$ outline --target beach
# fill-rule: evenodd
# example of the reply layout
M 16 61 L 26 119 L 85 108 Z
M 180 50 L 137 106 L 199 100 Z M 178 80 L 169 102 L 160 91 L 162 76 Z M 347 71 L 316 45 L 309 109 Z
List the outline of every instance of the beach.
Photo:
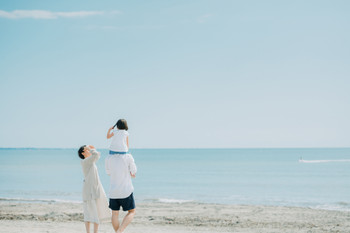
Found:
M 199 232 L 259 232 L 263 233 L 280 232 L 303 232 L 307 233 L 316 232 L 349 232 L 350 226 L 350 212 L 344 211 L 321 210 L 308 208 L 294 207 L 263 206 L 208 204 L 191 202 L 183 203 L 155 203 L 141 203 L 137 204 L 137 212 L 133 221 L 126 230 L 125 233 L 137 233 L 141 232 L 145 233 L 162 232 L 178 233 Z M 27 203 L 3 200 L 0 203 L 0 232 L 13 233 L 27 232 L 38 233 L 57 233 L 61 232 L 70 233 L 76 233 L 85 231 L 83 220 L 82 204 L 78 203 L 60 203 L 56 202 L 38 203 Z M 99 232 L 104 233 L 114 232 L 110 222 L 101 223 Z
M 295 233 L 350 232 L 350 193 L 348 182 L 350 177 L 349 160 L 350 149 L 327 149 L 314 149 L 147 149 L 134 150 L 133 155 L 139 169 L 137 176 L 133 181 L 135 189 L 135 197 L 137 208 L 135 218 L 124 233 L 171 233 L 208 232 Z M 83 221 L 83 208 L 81 203 L 82 175 L 80 162 L 75 149 L 35 149 L 31 150 L 21 149 L 16 150 L 1 149 L 0 177 L 2 181 L 0 188 L 0 233 L 18 233 L 22 232 L 41 233 L 81 233 L 86 231 Z M 97 165 L 106 193 L 109 193 L 109 178 L 104 171 L 104 162 L 102 159 Z M 111 223 L 101 223 L 100 233 L 114 233 Z M 310 163 L 298 162 L 302 153 L 303 159 Z M 107 154 L 107 150 L 101 150 L 103 159 Z

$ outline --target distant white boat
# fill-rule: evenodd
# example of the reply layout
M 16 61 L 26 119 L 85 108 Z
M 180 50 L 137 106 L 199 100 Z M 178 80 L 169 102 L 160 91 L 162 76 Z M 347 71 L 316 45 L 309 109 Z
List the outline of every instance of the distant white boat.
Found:
M 337 162 L 350 162 L 350 159 L 336 160 L 303 160 L 302 157 L 300 157 L 299 162 L 300 163 L 322 163 Z

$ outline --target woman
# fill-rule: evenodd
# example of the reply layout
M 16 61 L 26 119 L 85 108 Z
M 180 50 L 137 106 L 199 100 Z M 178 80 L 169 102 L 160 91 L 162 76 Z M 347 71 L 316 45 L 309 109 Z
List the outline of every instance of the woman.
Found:
M 100 181 L 97 168 L 95 163 L 97 162 L 100 157 L 100 153 L 96 151 L 95 147 L 90 145 L 83 145 L 78 151 L 78 155 L 82 160 L 81 162 L 85 180 L 84 181 L 83 190 L 82 197 L 83 195 L 84 216 L 84 220 L 87 233 L 90 233 L 90 223 L 94 223 L 94 233 L 98 233 L 98 227 L 101 222 L 110 219 L 111 213 L 108 207 L 108 203 L 107 198 L 102 185 Z

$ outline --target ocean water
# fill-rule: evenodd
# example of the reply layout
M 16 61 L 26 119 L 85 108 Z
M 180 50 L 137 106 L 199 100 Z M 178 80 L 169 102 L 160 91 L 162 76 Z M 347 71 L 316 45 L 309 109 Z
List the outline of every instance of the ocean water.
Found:
M 195 202 L 229 204 L 295 206 L 350 211 L 350 148 L 327 149 L 317 148 L 315 149 L 137 149 L 131 150 L 138 168 L 137 178 L 133 180 L 135 190 L 134 194 L 137 202 Z M 80 162 L 76 149 L 0 149 L 0 199 L 30 201 L 58 201 L 81 202 L 81 194 L 83 177 Z M 97 164 L 102 183 L 107 193 L 109 189 L 109 179 L 104 170 L 104 160 L 109 152 L 104 148 L 101 152 L 101 158 Z

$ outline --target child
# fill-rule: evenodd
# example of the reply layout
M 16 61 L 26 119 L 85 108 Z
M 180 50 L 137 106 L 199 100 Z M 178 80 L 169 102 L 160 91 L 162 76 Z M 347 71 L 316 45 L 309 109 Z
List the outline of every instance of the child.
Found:
M 132 154 L 128 153 L 129 148 L 128 131 L 127 133 L 128 128 L 126 120 L 120 119 L 115 125 L 108 130 L 107 139 L 112 138 L 109 154 L 105 161 L 106 172 L 110 177 L 109 207 L 112 211 L 112 224 L 116 233 L 122 233 L 134 218 L 136 208 L 133 194 L 134 188 L 132 184 L 131 178 L 135 178 L 137 170 Z M 124 216 L 123 220 L 120 225 L 118 217 L 119 216 L 120 207 L 129 212 Z M 117 130 L 112 131 L 116 125 L 117 126 Z
M 84 181 L 82 197 L 83 195 L 84 220 L 87 233 L 90 233 L 90 223 L 94 223 L 94 233 L 97 233 L 99 224 L 101 221 L 108 220 L 111 216 L 111 212 L 108 207 L 108 203 L 107 198 L 102 185 L 100 181 L 97 168 L 95 163 L 97 162 L 100 157 L 100 153 L 96 151 L 95 147 L 90 145 L 83 145 L 78 151 L 78 156 L 82 159 L 81 163 L 84 175 L 85 180 Z
M 129 148 L 129 133 L 127 132 L 128 128 L 127 123 L 125 119 L 119 119 L 115 125 L 113 127 L 109 128 L 107 135 L 107 139 L 113 138 L 109 148 L 110 149 L 109 154 L 117 154 L 115 153 L 121 154 L 125 154 L 128 152 Z M 115 129 L 115 126 L 117 126 L 117 129 Z M 114 130 L 113 131 L 113 132 L 110 131 Z

